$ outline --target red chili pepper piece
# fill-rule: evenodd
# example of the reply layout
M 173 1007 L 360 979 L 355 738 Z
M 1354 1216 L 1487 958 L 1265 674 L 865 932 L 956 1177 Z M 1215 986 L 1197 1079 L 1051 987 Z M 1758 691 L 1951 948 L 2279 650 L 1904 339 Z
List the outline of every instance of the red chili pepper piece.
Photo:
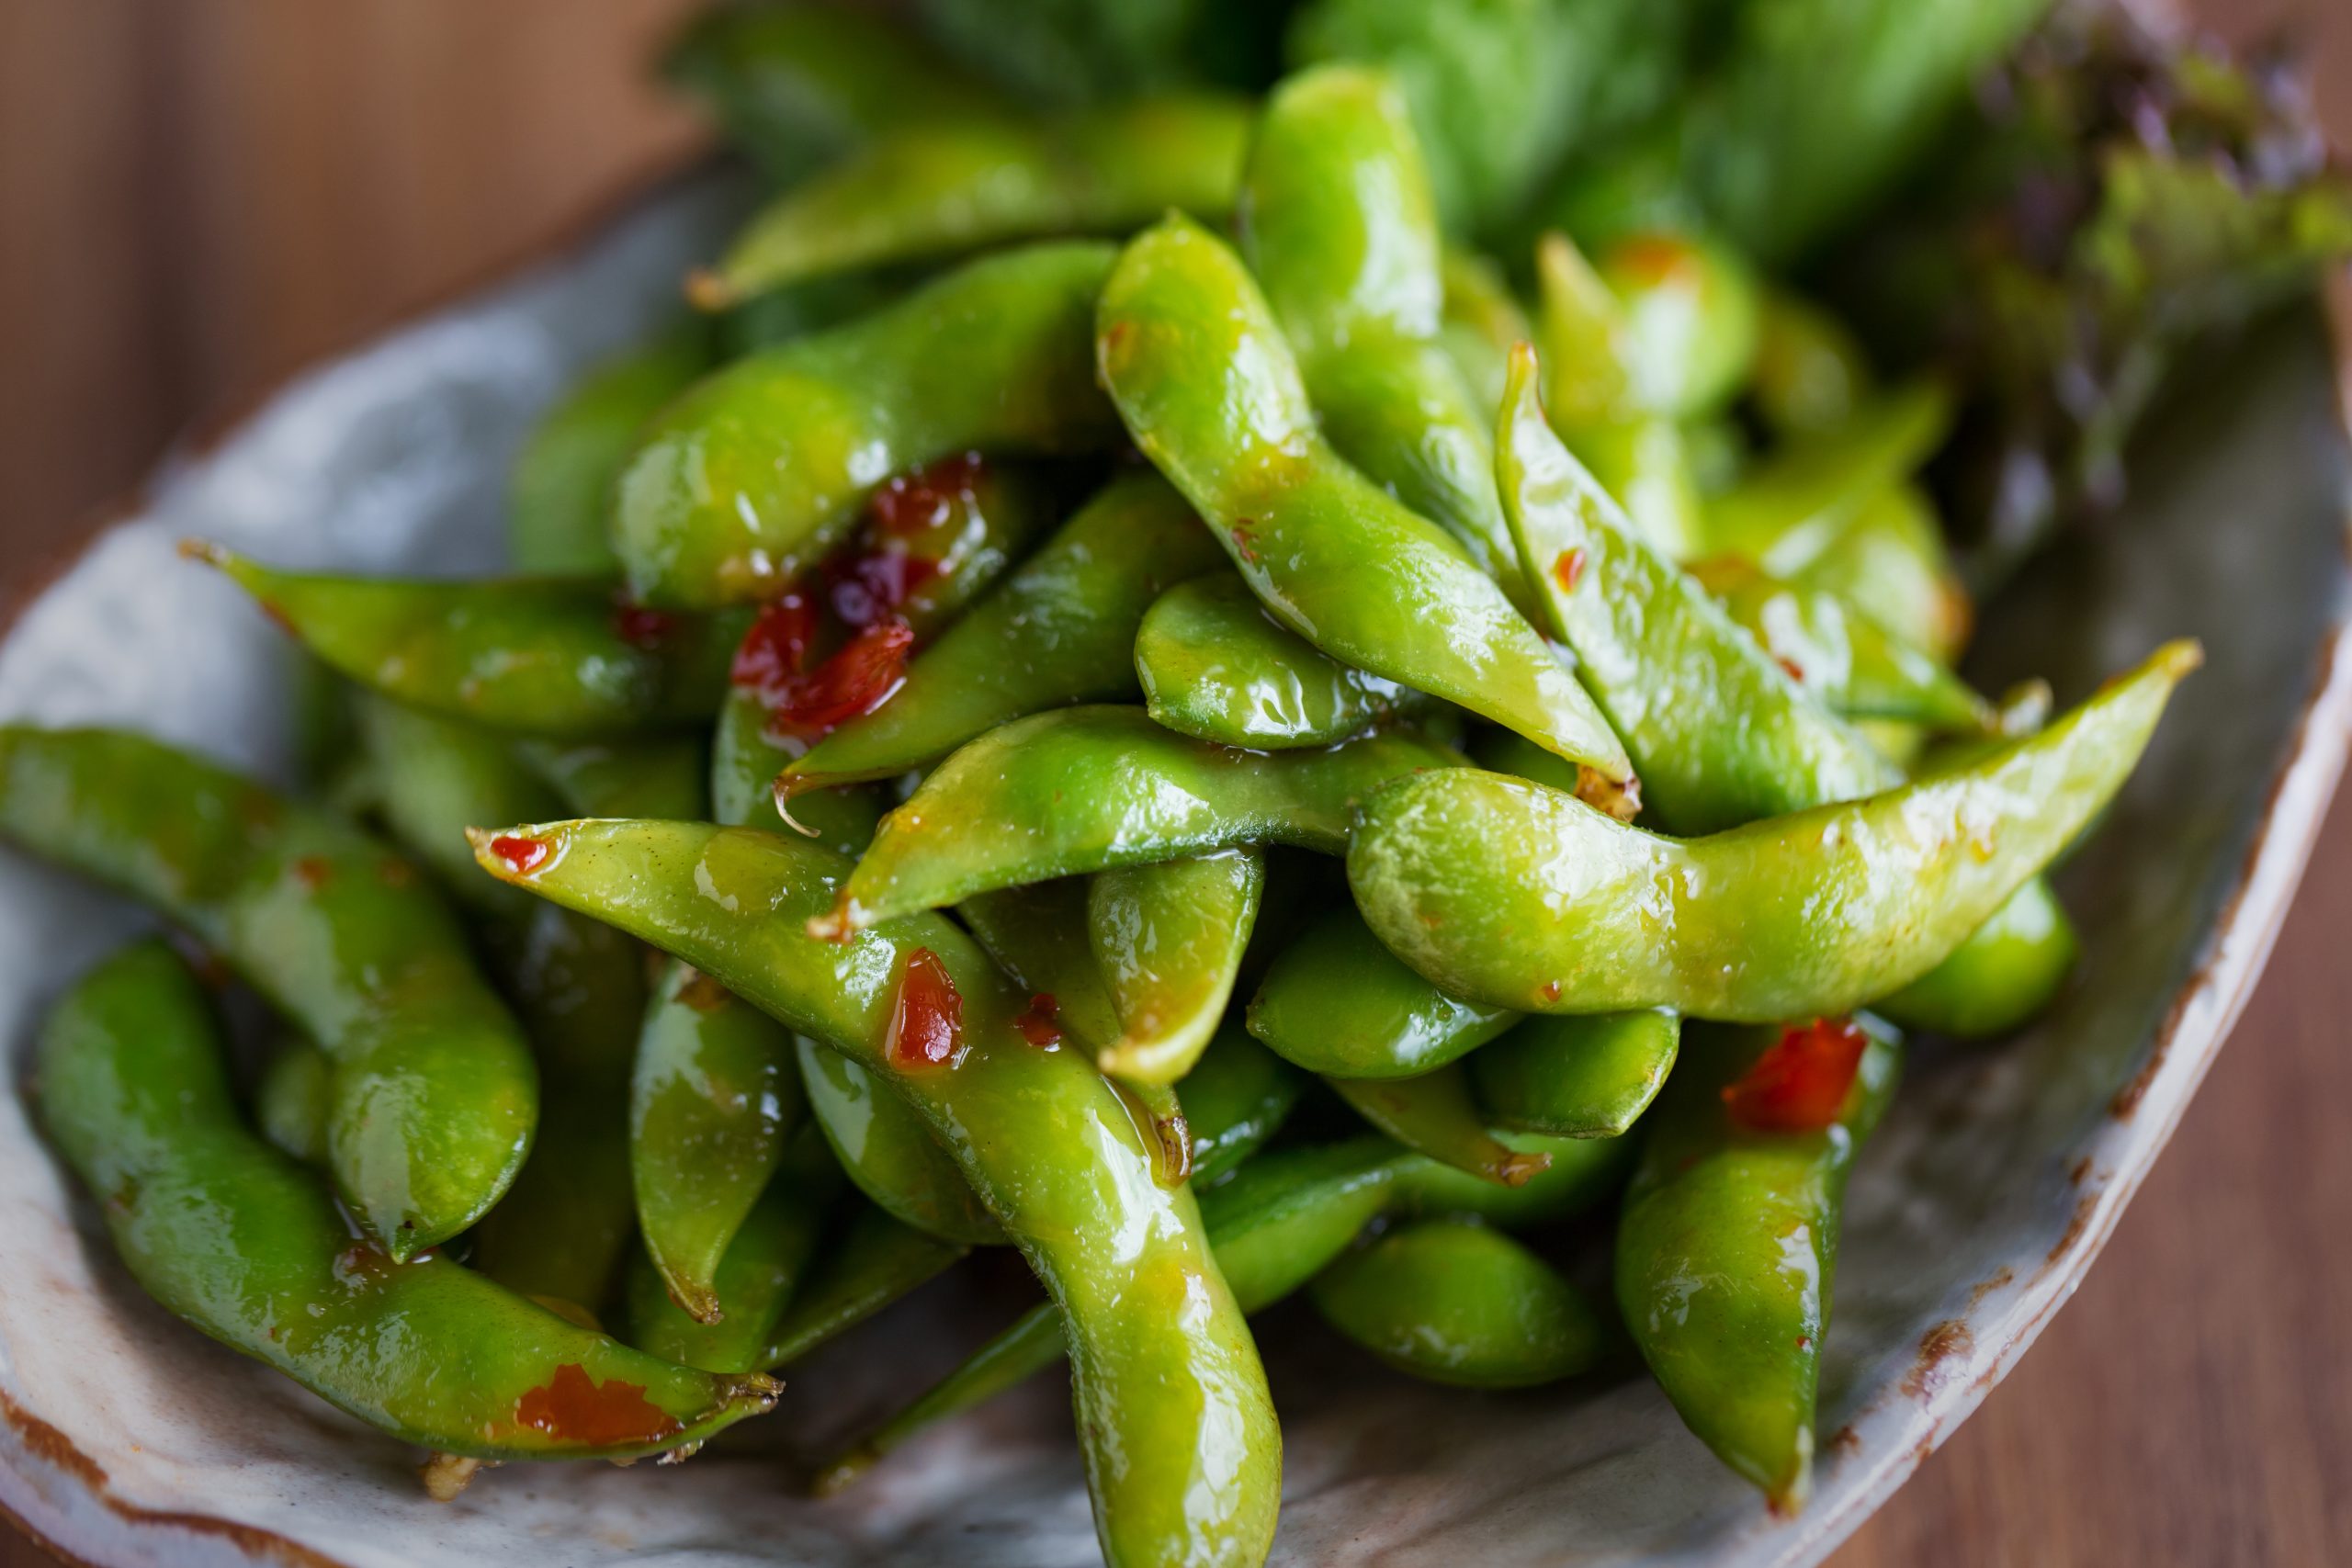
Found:
M 1058 1001 L 1051 992 L 1041 992 L 1033 996 L 1028 1009 L 1014 1020 L 1015 1026 L 1030 1045 L 1042 1049 L 1053 1047 L 1062 1040 L 1064 1032 L 1058 1022 Z
M 919 947 L 909 953 L 894 1008 L 885 1055 L 894 1066 L 910 1070 L 953 1066 L 961 1055 L 962 998 L 944 964 L 933 951 Z
M 831 558 L 824 568 L 829 601 L 834 615 L 847 626 L 861 629 L 885 620 L 900 610 L 915 592 L 943 573 L 938 560 L 911 553 L 900 546 L 886 546 Z
M 914 635 L 903 621 L 893 620 L 865 628 L 815 670 L 787 682 L 769 704 L 773 716 L 771 735 L 813 739 L 878 706 L 902 685 Z
M 789 592 L 763 605 L 749 628 L 732 660 L 730 677 L 735 685 L 751 690 L 767 701 L 802 672 L 819 629 L 816 607 L 798 592 Z
M 598 1447 L 643 1442 L 661 1438 L 682 1429 L 680 1422 L 645 1398 L 644 1386 L 615 1380 L 597 1384 L 577 1362 L 558 1366 L 547 1385 L 529 1390 L 517 1400 L 514 1417 L 517 1425 L 561 1440 Z
M 967 452 L 937 461 L 912 474 L 895 477 L 876 492 L 869 503 L 869 513 L 878 531 L 906 538 L 947 523 L 960 502 L 969 502 L 985 470 L 985 460 L 978 452 Z
M 491 840 L 491 852 L 513 875 L 526 874 L 540 865 L 550 853 L 550 846 L 544 840 L 527 836 L 500 835 Z
M 1553 573 L 1564 592 L 1573 592 L 1581 578 L 1586 563 L 1586 552 L 1580 547 L 1563 551 L 1554 563 Z
M 1740 1079 L 1721 1091 L 1733 1121 L 1754 1130 L 1773 1133 L 1815 1133 L 1836 1122 L 1848 1100 L 1869 1037 L 1849 1020 L 1841 1018 L 1785 1026 L 1780 1038 L 1759 1056 Z
M 622 640 L 641 650 L 651 651 L 658 649 L 673 636 L 678 626 L 677 617 L 667 612 L 623 602 L 616 606 L 612 619 L 614 630 Z

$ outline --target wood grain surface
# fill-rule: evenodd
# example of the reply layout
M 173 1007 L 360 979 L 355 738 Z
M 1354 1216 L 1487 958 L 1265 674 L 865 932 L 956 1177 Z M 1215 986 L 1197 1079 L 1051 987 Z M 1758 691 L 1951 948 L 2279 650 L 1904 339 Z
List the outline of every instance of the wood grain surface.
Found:
M 695 128 L 645 84 L 643 60 L 692 0 L 0 0 L 0 588 L 23 584 L 90 509 L 124 492 L 187 429 L 239 407 L 291 367 L 347 344 L 523 250 L 630 175 L 692 155 Z M 2338 802 L 2261 987 L 2170 1147 L 2080 1292 L 2009 1379 L 1834 1560 L 1837 1568 L 2103 1568 L 2109 1564 L 2352 1564 L 2352 1139 L 2340 1132 L 2351 1105 L 2352 803 Z M 2352 0 L 2219 0 L 2196 9 L 2237 39 L 2299 24 L 2340 143 L 2352 122 Z M 0 1536 L 0 1568 L 46 1561 L 28 1542 Z

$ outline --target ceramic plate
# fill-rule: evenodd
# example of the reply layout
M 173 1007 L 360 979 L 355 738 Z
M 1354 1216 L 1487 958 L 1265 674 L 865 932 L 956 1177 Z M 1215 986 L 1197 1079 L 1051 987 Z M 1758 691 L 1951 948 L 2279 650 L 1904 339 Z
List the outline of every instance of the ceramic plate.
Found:
M 1638 1377 L 1511 1395 L 1442 1392 L 1391 1377 L 1278 1311 L 1264 1326 L 1288 1451 L 1279 1563 L 1805 1564 L 1826 1553 L 1973 1407 L 2075 1288 L 2206 1070 L 2284 912 L 2344 752 L 2346 449 L 2325 321 L 2311 311 L 2244 344 L 2150 433 L 2125 512 L 2043 561 L 1991 612 L 1980 643 L 1984 682 L 2043 672 L 2072 700 L 2170 635 L 2201 636 L 2209 650 L 2107 825 L 2059 877 L 2088 938 L 2081 974 L 2032 1033 L 1990 1049 L 1925 1051 L 1856 1172 L 1823 1388 L 1818 1493 L 1800 1518 L 1776 1520 L 1683 1429 L 1655 1388 Z M 489 1473 L 452 1506 L 426 1502 L 408 1472 L 417 1458 L 171 1320 L 136 1291 L 30 1123 L 15 1072 L 0 1111 L 0 1503 L 63 1552 L 97 1563 L 565 1564 L 959 1564 L 1091 1568 L 1098 1560 L 1063 1393 L 1050 1379 L 917 1443 L 844 1498 L 817 1505 L 794 1495 L 794 1463 L 889 1393 L 866 1378 L 922 1379 L 953 1360 L 972 1314 L 1004 1309 L 985 1278 L 953 1303 L 911 1303 L 800 1378 L 777 1415 L 681 1468 L 539 1467 Z M 227 583 L 174 557 L 175 540 L 198 534 L 291 566 L 469 575 L 500 564 L 503 474 L 533 417 L 582 363 L 627 341 L 673 306 L 677 276 L 723 231 L 735 195 L 712 175 L 664 189 L 576 253 L 303 378 L 211 449 L 170 466 L 144 502 L 23 610 L 0 650 L 0 714 L 48 722 L 126 724 L 275 778 L 288 773 L 289 661 L 278 637 Z M 12 856 L 0 862 L 0 1032 L 18 1055 L 58 987 L 142 922 L 123 905 Z

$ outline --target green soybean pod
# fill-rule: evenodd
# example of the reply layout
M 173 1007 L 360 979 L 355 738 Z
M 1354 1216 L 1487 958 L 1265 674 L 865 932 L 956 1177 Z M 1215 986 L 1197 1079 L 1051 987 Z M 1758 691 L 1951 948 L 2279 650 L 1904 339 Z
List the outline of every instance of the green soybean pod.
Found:
M 874 491 L 891 477 L 959 452 L 1061 454 L 1106 445 L 1117 426 L 1093 375 L 1089 321 L 1113 254 L 1103 244 L 1074 243 L 1026 246 L 960 266 L 870 316 L 741 359 L 688 390 L 657 420 L 621 479 L 612 536 L 634 599 L 663 607 L 698 607 L 773 598 L 831 550 Z M 956 374 L 939 374 L 941 344 L 956 344 Z
M 1798 579 L 1851 526 L 1861 510 L 1905 479 L 1945 442 L 1952 416 L 1951 396 L 1932 383 L 1917 383 L 1882 393 L 1849 421 L 1820 436 L 1787 445 L 1751 469 L 1736 486 L 1708 502 L 1704 520 L 1704 552 L 1735 554 L 1753 561 L 1772 577 Z M 1892 625 L 1909 625 L 1899 616 L 1882 616 Z
M 2072 924 L 2047 881 L 2038 878 L 2029 882 L 1942 964 L 1907 986 L 1871 1003 L 1873 1010 L 1905 1028 L 1967 1038 L 1988 1038 L 2016 1030 L 2045 1009 L 2062 987 L 2079 956 L 2079 942 Z
M 646 1257 L 679 1310 L 696 1321 L 715 1322 L 729 1306 L 719 1295 L 721 1267 L 735 1235 L 770 1187 L 785 1146 L 807 1115 L 806 1096 L 792 1059 L 790 1033 L 693 966 L 674 962 L 665 965 L 639 1026 L 629 1091 L 628 1167 Z
M 1118 1016 L 1119 1031 L 1097 1054 L 1101 1070 L 1123 1080 L 1164 1085 L 1182 1080 L 1205 1050 L 1226 1010 L 1257 915 L 1265 878 L 1263 856 L 1254 848 L 1241 847 L 1153 865 L 1113 868 L 1092 877 L 1088 891 L 1086 931 L 1093 956 Z
M 1612 1138 L 1623 1135 L 1657 1096 L 1678 1055 L 1681 1020 L 1664 1009 L 1631 1012 L 1532 1018 L 1471 1056 L 1468 1065 L 1476 1098 L 1488 1120 L 1501 1128 L 1560 1137 Z
M 1129 243 L 1102 290 L 1098 326 L 1102 377 L 1138 446 L 1201 512 L 1253 592 L 1291 629 L 1339 660 L 1441 698 L 1519 732 L 1592 772 L 1594 796 L 1618 804 L 1633 774 L 1621 743 L 1547 645 L 1455 540 L 1351 468 L 1322 439 L 1295 361 L 1269 305 L 1234 252 L 1196 224 L 1170 218 Z
M 1248 1030 L 1282 1058 L 1308 1072 L 1346 1078 L 1410 1077 L 1434 1070 L 1475 1050 L 1511 1028 L 1520 1016 L 1507 1010 L 1464 1003 L 1440 992 L 1382 945 L 1351 907 L 1324 913 L 1274 957 L 1248 1009 Z
M 822 1251 L 777 1322 L 761 1359 L 761 1365 L 774 1369 L 795 1361 L 923 1285 L 967 1255 L 969 1248 L 937 1239 L 900 1223 L 875 1205 L 853 1199 L 852 1212 L 827 1250 Z
M 222 1048 L 199 986 L 162 942 L 148 942 L 126 949 L 76 984 L 44 1026 L 39 1051 L 40 1113 L 55 1146 L 91 1191 L 131 1276 L 164 1307 L 232 1349 L 269 1365 L 362 1421 L 403 1441 L 480 1459 L 629 1458 L 688 1447 L 774 1403 L 775 1385 L 763 1377 L 713 1377 L 646 1356 L 570 1322 L 425 1248 L 400 1262 L 355 1238 L 325 1186 L 248 1130 L 232 1099 Z
M 1408 506 L 1449 531 L 1486 572 L 1518 597 L 1517 567 L 1495 491 L 1490 423 L 1440 340 L 1444 290 L 1438 221 L 1424 162 L 1403 95 L 1390 76 L 1358 65 L 1327 65 L 1295 73 L 1271 94 L 1244 175 L 1238 216 L 1244 254 L 1296 352 L 1300 376 L 1333 449 Z
M 1801 1505 L 1809 1488 L 1821 1344 L 1829 1322 L 1845 1183 L 1853 1157 L 1890 1100 L 1899 1067 L 1899 1045 L 1881 1029 L 1871 1032 L 1834 1119 L 1815 1127 L 1755 1126 L 1742 1120 L 1725 1096 L 1782 1032 L 1777 1028 L 1736 1030 L 1698 1027 L 1657 1110 L 1641 1163 L 1626 1193 L 1615 1253 L 1615 1286 L 1623 1317 L 1654 1375 L 1690 1427 L 1730 1466 L 1785 1508 Z
M 804 1037 L 797 1043 L 800 1073 L 814 1119 L 843 1170 L 868 1200 L 903 1224 L 938 1239 L 964 1247 L 1004 1243 L 1004 1232 L 921 1117 L 911 1114 L 876 1073 Z
M 1170 586 L 1213 570 L 1224 558 L 1191 507 L 1155 474 L 1133 474 L 1115 479 L 1093 497 L 1001 585 L 911 661 L 902 689 L 872 713 L 850 721 L 784 769 L 778 787 L 792 803 L 817 787 L 893 776 L 927 766 L 999 725 L 1048 709 L 1083 703 L 1130 699 L 1137 694 L 1135 649 L 1145 612 Z
M 570 822 L 476 835 L 486 868 L 564 905 L 614 923 L 716 976 L 747 1000 L 855 1059 L 920 1111 L 1059 1304 L 1073 1344 L 1074 1400 L 1107 1559 L 1119 1563 L 1259 1560 L 1272 1541 L 1281 1443 L 1252 1341 L 1210 1256 L 1191 1194 L 1156 1182 L 1148 1144 L 1106 1081 L 1073 1052 L 1037 1050 L 1016 1026 L 1028 1000 L 963 932 L 940 916 L 915 916 L 840 943 L 810 939 L 808 922 L 831 906 L 849 866 L 838 857 L 785 836 L 684 823 Z M 1198 1491 L 1204 1465 L 1227 1480 L 1209 1498 Z
M 697 276 L 691 289 L 698 304 L 716 309 L 763 291 L 827 274 L 964 253 L 1014 242 L 1077 234 L 1125 232 L 1173 209 L 1213 218 L 1229 211 L 1250 118 L 1247 107 L 1237 100 L 1198 94 L 1153 96 L 1057 118 L 994 117 L 941 125 L 917 125 L 878 139 L 832 168 L 778 196 L 753 216 L 712 272 Z
M 1271 750 L 1331 745 L 1384 720 L 1430 706 L 1421 694 L 1331 659 L 1272 618 L 1238 578 L 1220 572 L 1177 584 L 1155 600 L 1136 631 L 1135 665 L 1148 713 L 1162 727 L 1222 745 Z
M 1136 708 L 1086 706 L 1040 714 L 994 729 L 944 761 L 884 823 L 841 892 L 838 907 L 812 925 L 812 935 L 836 938 L 900 914 L 955 904 L 975 894 L 1067 875 L 1177 859 L 1245 843 L 1280 842 L 1333 853 L 1344 849 L 1353 804 L 1380 783 L 1416 769 L 1451 766 L 1456 753 L 1401 734 L 1374 733 L 1326 750 L 1259 753 L 1220 748 L 1165 731 Z
M 326 1159 L 331 1064 L 315 1045 L 295 1037 L 278 1044 L 254 1089 L 254 1121 L 266 1140 L 293 1159 L 307 1166 L 323 1166 Z
M 618 477 L 648 422 L 678 393 L 707 371 L 712 357 L 707 333 L 695 327 L 672 330 L 590 368 L 542 415 L 515 460 L 509 480 L 508 524 L 510 566 L 517 574 L 615 578 L 619 570 L 607 536 L 606 523 Z
M 1494 407 L 1501 401 L 1508 353 L 1518 344 L 1531 340 L 1532 332 L 1525 311 L 1494 263 L 1483 255 L 1448 246 L 1441 254 L 1442 296 L 1440 338 L 1479 407 Z
M 1909 629 L 1919 646 L 1941 661 L 1956 660 L 1966 641 L 1974 612 L 1954 568 L 1931 502 L 1916 482 L 1890 486 L 1859 504 L 1845 527 L 1794 575 L 1802 586 L 1835 594 L 1883 625 Z
M 1409 964 L 1447 991 L 1490 1005 L 1563 1014 L 1670 1007 L 1690 1015 L 1741 1022 L 1838 1015 L 1920 976 L 1944 959 L 2049 863 L 2116 794 L 2141 755 L 2175 685 L 2199 663 L 2196 644 L 2171 643 L 2038 735 L 2008 743 L 1977 763 L 1872 796 L 1764 820 L 1702 839 L 1671 840 L 1622 824 L 1555 790 L 1477 770 L 1443 770 L 1393 781 L 1365 800 L 1350 849 L 1350 883 L 1369 926 Z
M 1225 1179 L 1280 1132 L 1310 1081 L 1250 1036 L 1238 1023 L 1228 1019 L 1182 1080 L 1182 1089 L 1187 1125 L 1193 1139 L 1191 1180 L 1203 1192 Z
M 1427 1381 L 1464 1387 L 1494 1389 L 1532 1387 L 1586 1371 L 1602 1357 L 1610 1343 L 1609 1324 L 1571 1283 L 1524 1245 L 1480 1224 L 1438 1219 L 1396 1229 L 1331 1264 L 1310 1286 L 1310 1296 L 1324 1321 L 1385 1365 Z
M 1551 1167 L 1551 1153 L 1539 1147 L 1516 1147 L 1489 1130 L 1473 1100 L 1468 1077 L 1457 1062 L 1409 1078 L 1360 1079 L 1333 1078 L 1325 1080 L 1370 1126 L 1434 1162 L 1503 1187 L 1521 1187 Z
M 0 728 L 0 837 L 144 901 L 193 932 L 322 1049 L 332 1062 L 329 1164 L 355 1216 L 396 1258 L 405 1258 L 472 1225 L 506 1190 L 523 1162 L 538 1116 L 537 1076 L 522 1030 L 478 974 L 459 926 L 411 864 L 356 829 L 188 754 L 124 732 Z
M 761 1370 L 775 1326 L 808 1271 L 843 1182 L 825 1141 L 805 1129 L 776 1169 L 767 1190 L 735 1231 L 714 1278 L 714 1294 L 725 1308 L 717 1320 L 700 1320 L 676 1302 L 650 1260 L 640 1251 L 632 1260 L 625 1294 L 630 1343 L 667 1360 L 713 1372 L 740 1373 Z

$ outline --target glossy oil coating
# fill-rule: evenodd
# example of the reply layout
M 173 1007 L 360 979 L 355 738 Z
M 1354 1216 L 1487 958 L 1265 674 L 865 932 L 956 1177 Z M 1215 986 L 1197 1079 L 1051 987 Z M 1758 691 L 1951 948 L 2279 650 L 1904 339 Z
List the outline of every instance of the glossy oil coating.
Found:
M 1261 753 L 1216 747 L 1161 729 L 1138 707 L 1087 706 L 1042 714 L 998 728 L 963 748 L 932 773 L 906 803 L 886 817 L 873 844 L 842 888 L 837 908 L 811 928 L 817 935 L 837 936 L 900 914 L 950 905 L 980 892 L 1077 874 L 1170 860 L 1243 843 L 1272 841 L 1336 853 L 1345 847 L 1352 805 L 1378 784 L 1417 769 L 1451 767 L 1458 754 L 1404 734 L 1375 733 L 1327 750 Z
M 1757 1132 L 1736 1122 L 1723 1095 L 1781 1032 L 1773 1028 L 1736 1030 L 1694 1025 L 1683 1062 L 1650 1119 L 1651 1134 L 1626 1198 L 1616 1247 L 1616 1289 L 1624 1321 L 1655 1376 L 1687 1423 L 1724 1461 L 1785 1507 L 1802 1504 L 1809 1485 L 1821 1344 L 1828 1325 L 1845 1182 L 1854 1155 L 1891 1100 L 1900 1064 L 1899 1044 L 1884 1028 L 1872 1029 L 1844 1109 L 1833 1123 L 1818 1132 Z
M 1274 957 L 1248 1008 L 1248 1030 L 1281 1057 L 1309 1072 L 1345 1078 L 1408 1077 L 1432 1071 L 1493 1040 L 1518 1021 L 1516 1012 L 1459 1001 L 1436 989 L 1382 945 L 1351 907 L 1323 913 Z
M 526 871 L 492 852 L 493 835 L 476 838 L 485 866 L 549 898 L 614 923 L 712 974 L 784 1022 L 848 1055 L 915 1105 L 1040 1275 L 1071 1328 L 1078 1419 L 1105 1556 L 1115 1564 L 1261 1562 L 1272 1539 L 1278 1497 L 1280 1439 L 1253 1343 L 1208 1250 L 1190 1193 L 1157 1184 L 1150 1154 L 1121 1100 L 1080 1054 L 1032 1046 L 1014 1025 L 1028 1001 L 963 933 L 940 917 L 917 916 L 842 944 L 810 940 L 807 922 L 831 906 L 847 863 L 820 849 L 773 835 L 683 823 L 579 822 L 514 829 L 505 837 L 546 846 Z M 926 950 L 961 998 L 952 1066 L 894 1067 L 892 1025 L 910 960 Z
M 1497 465 L 1512 531 L 1550 629 L 1577 653 L 1579 676 L 1623 738 L 1642 778 L 1645 807 L 1673 831 L 1694 835 L 1888 787 L 1898 776 L 1861 736 L 1826 709 L 1699 585 L 1644 543 L 1555 434 L 1537 402 L 1535 357 L 1524 348 L 1514 354 Z
M 1611 796 L 1632 778 L 1623 746 L 1547 646 L 1450 535 L 1403 505 L 1338 457 L 1321 436 L 1295 362 L 1265 299 L 1232 250 L 1195 224 L 1171 218 L 1128 244 L 1103 291 L 1098 323 L 1101 373 L 1136 443 L 1205 516 L 1250 589 L 1285 626 L 1336 660 L 1468 708 L 1593 770 L 1596 794 Z
M 1411 1376 L 1454 1386 L 1495 1389 L 1533 1387 L 1574 1375 L 1593 1367 L 1610 1346 L 1610 1325 L 1575 1286 L 1531 1249 L 1498 1231 L 1458 1220 L 1436 1220 L 1398 1228 L 1340 1258 L 1314 1280 L 1309 1292 L 1323 1321 L 1386 1365 Z
M 1243 253 L 1297 355 L 1300 376 L 1333 449 L 1411 509 L 1444 528 L 1517 600 L 1521 589 L 1495 490 L 1489 421 L 1440 340 L 1444 290 L 1439 226 L 1423 158 L 1402 93 L 1388 74 L 1351 65 L 1329 65 L 1294 73 L 1271 94 L 1246 169 L 1237 215 Z
M 1274 620 L 1238 578 L 1222 571 L 1175 585 L 1152 603 L 1134 637 L 1135 666 L 1148 713 L 1162 727 L 1222 745 L 1272 750 L 1330 745 L 1381 721 L 1426 709 L 1430 702 L 1422 694 L 1331 659 Z
M 1105 870 L 1091 879 L 1085 923 L 1090 947 L 1118 1017 L 1119 1031 L 1098 1053 L 1098 1065 L 1107 1075 L 1140 1083 L 1174 1084 L 1186 1076 L 1217 1031 L 1256 920 L 1265 876 L 1263 857 L 1255 848 L 1243 846 L 1189 859 Z
M 842 1168 L 867 1200 L 900 1223 L 929 1236 L 964 1247 L 1002 1244 L 1009 1239 L 924 1119 L 892 1090 L 884 1076 L 805 1036 L 797 1042 L 797 1061 L 812 1117 Z
M 1065 453 L 1105 446 L 1117 426 L 1092 373 L 1090 319 L 1113 254 L 1106 245 L 1069 242 L 1029 246 L 967 264 L 865 318 L 746 357 L 692 388 L 657 420 L 621 479 L 612 534 L 633 597 L 648 605 L 692 607 L 772 598 L 831 550 L 873 491 L 888 478 L 956 453 Z M 958 345 L 955 373 L 941 374 L 941 344 Z
M 215 1338 L 281 1371 L 355 1416 L 403 1441 L 483 1459 L 632 1457 L 688 1446 L 773 1404 L 774 1385 L 762 1377 L 711 1377 L 641 1354 L 565 1319 L 432 1252 L 401 1263 L 353 1238 L 326 1188 L 247 1129 L 232 1099 L 222 1051 L 198 984 L 161 942 L 130 947 L 81 982 L 51 1018 L 40 1043 L 41 1113 L 52 1139 L 94 1194 L 130 1271 L 163 1304 Z
M 1194 94 L 1142 99 L 1055 118 L 1001 116 L 896 130 L 768 204 L 751 220 L 713 272 L 695 280 L 696 301 L 712 308 L 822 274 L 945 255 L 1038 237 L 1125 232 L 1175 209 L 1214 220 L 1230 209 L 1252 111 L 1238 100 Z
M 736 617 L 631 615 L 609 579 L 563 578 L 456 582 L 314 575 L 275 570 L 213 546 L 191 547 L 233 580 L 326 664 L 363 686 L 424 710 L 495 728 L 504 735 L 568 739 L 616 735 L 707 722 L 725 691 L 726 666 L 743 623 Z
M 1838 1014 L 1908 983 L 1939 964 L 2075 837 L 2129 775 L 2176 684 L 2199 661 L 2195 644 L 2172 643 L 2036 737 L 2012 742 L 1972 765 L 1864 799 L 1768 819 L 1703 839 L 1671 840 L 1618 823 L 1553 789 L 1477 770 L 1444 770 L 1395 782 L 1366 800 L 1350 852 L 1350 884 L 1373 931 L 1434 985 L 1487 1004 L 1566 1014 L 1668 1006 L 1694 1016 L 1754 1022 Z
M 1468 1058 L 1475 1096 L 1487 1119 L 1498 1127 L 1559 1137 L 1610 1138 L 1624 1135 L 1654 1100 L 1677 1059 L 1681 1021 L 1677 1014 L 1660 1009 L 1630 1012 L 1530 1018 Z
M 790 798 L 824 784 L 888 777 L 928 765 L 995 727 L 1029 715 L 1073 704 L 1129 699 L 1137 694 L 1135 647 L 1146 610 L 1170 586 L 1216 570 L 1223 557 L 1188 503 L 1154 474 L 1133 474 L 1114 480 L 1080 510 L 1004 581 L 911 662 L 901 690 L 874 712 L 849 722 L 784 770 L 779 787 Z
M 538 1114 L 537 1076 L 522 1030 L 478 974 L 462 931 L 414 867 L 354 828 L 198 759 L 128 732 L 0 728 L 0 836 L 140 899 L 189 930 L 320 1045 L 333 1063 L 327 1146 L 337 1186 L 356 1217 L 396 1258 L 409 1257 L 470 1226 L 504 1193 L 525 1159 Z

